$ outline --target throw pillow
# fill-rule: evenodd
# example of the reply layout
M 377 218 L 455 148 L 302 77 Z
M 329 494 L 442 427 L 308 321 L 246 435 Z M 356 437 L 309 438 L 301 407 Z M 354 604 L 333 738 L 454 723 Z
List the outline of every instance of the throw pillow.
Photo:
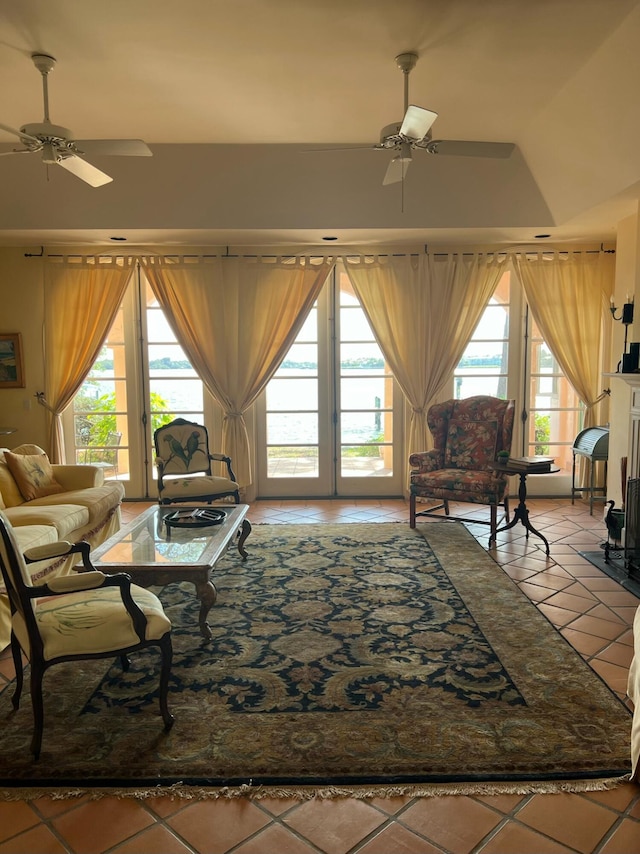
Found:
M 497 421 L 457 421 L 453 420 L 449 422 L 445 452 L 445 466 L 450 468 L 469 469 L 475 470 L 484 469 L 495 462 L 495 458 L 497 439 Z
M 5 451 L 4 456 L 8 467 L 16 482 L 23 497 L 27 501 L 64 491 L 64 487 L 55 480 L 52 467 L 46 454 L 24 455 Z

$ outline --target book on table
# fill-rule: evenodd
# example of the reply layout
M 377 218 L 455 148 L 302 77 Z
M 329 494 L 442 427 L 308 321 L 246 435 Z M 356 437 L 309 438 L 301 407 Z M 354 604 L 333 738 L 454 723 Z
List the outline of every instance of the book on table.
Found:
M 511 469 L 516 469 L 520 471 L 532 473 L 539 473 L 550 472 L 551 468 L 554 463 L 554 458 L 549 456 L 539 455 L 525 456 L 513 458 L 509 458 L 505 463 L 505 467 Z

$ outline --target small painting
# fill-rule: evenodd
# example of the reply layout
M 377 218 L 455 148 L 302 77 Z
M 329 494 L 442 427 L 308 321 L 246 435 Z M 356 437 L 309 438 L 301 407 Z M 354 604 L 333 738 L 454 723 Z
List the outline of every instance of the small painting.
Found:
M 23 366 L 22 346 L 20 333 L 0 333 L 0 388 L 21 388 L 25 387 Z

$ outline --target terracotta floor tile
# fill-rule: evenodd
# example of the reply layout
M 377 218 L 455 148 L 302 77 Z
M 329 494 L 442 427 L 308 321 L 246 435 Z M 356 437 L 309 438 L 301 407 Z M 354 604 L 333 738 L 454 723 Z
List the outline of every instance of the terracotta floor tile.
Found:
M 191 854 L 192 849 L 186 845 L 164 826 L 157 824 L 120 845 L 113 848 L 111 854 Z
M 550 795 L 535 795 L 518 813 L 518 820 L 536 830 L 584 854 L 590 854 L 615 822 L 617 817 L 615 813 L 597 804 L 590 805 L 581 797 L 565 793 Z
M 222 854 L 269 824 L 269 818 L 250 801 L 238 798 L 202 801 L 190 804 L 185 809 L 166 819 L 165 823 L 198 852 L 210 854 Z
M 517 794 L 498 794 L 496 795 L 474 796 L 475 800 L 490 806 L 505 814 L 512 812 L 523 800 L 524 796 Z
M 87 802 L 52 820 L 52 826 L 74 851 L 84 854 L 99 854 L 153 824 L 153 820 L 140 803 L 132 799 L 106 798 Z
M 0 854 L 69 854 L 69 850 L 45 825 L 41 824 L 5 842 L 0 845 Z
M 5 840 L 39 823 L 39 818 L 31 807 L 27 802 L 18 801 L 14 802 L 0 802 L 0 840 Z
M 632 783 L 628 783 L 612 789 L 601 791 L 588 792 L 582 796 L 586 798 L 620 811 L 624 811 L 629 805 L 633 801 L 640 796 L 640 786 Z M 640 799 L 637 804 L 640 808 Z M 640 811 L 637 817 L 640 818 Z
M 610 689 L 622 695 L 626 694 L 628 678 L 628 668 L 619 666 L 596 658 L 590 661 L 590 665 L 601 677 L 606 683 Z
M 602 847 L 599 854 L 633 854 L 640 851 L 640 823 L 629 819 L 624 819 L 615 829 L 612 835 Z
M 49 819 L 62 814 L 89 800 L 88 795 L 84 795 L 76 798 L 57 798 L 46 796 L 41 797 L 31 801 L 31 804 L 38 814 Z
M 602 661 L 606 661 L 628 669 L 631 663 L 633 655 L 633 649 L 625 644 L 614 643 L 602 649 L 598 654 L 597 658 Z
M 162 818 L 168 817 L 183 809 L 191 803 L 191 801 L 177 797 L 173 798 L 169 796 L 149 797 L 145 802 L 146 808 Z
M 574 648 L 584 656 L 590 657 L 594 655 L 605 646 L 609 643 L 601 638 L 575 630 L 571 627 L 561 629 L 561 633 L 569 642 Z
M 396 796 L 392 797 L 386 797 L 372 798 L 367 802 L 390 815 L 394 815 L 400 810 L 407 806 L 407 804 L 411 802 L 411 798 L 407 796 Z
M 307 801 L 291 815 L 284 818 L 284 823 L 292 828 L 327 854 L 346 854 L 352 847 L 365 838 L 386 821 L 385 816 L 371 806 L 361 801 L 349 799 L 338 798 L 334 799 Z
M 582 597 L 574 595 L 565 591 L 559 593 L 555 593 L 545 600 L 546 604 L 562 608 L 576 612 L 581 613 L 588 607 L 592 607 L 596 605 L 596 601 L 587 601 Z
M 452 795 L 440 798 L 424 798 L 411 806 L 401 815 L 401 820 L 404 825 L 426 837 L 436 845 L 441 846 L 454 854 L 467 854 L 495 827 L 500 823 L 501 817 L 488 807 L 468 797 Z
M 358 849 L 358 854 L 441 854 L 442 850 L 421 837 L 398 824 L 395 824 L 385 828 L 371 840 Z
M 551 605 L 546 602 L 538 603 L 538 608 L 549 620 L 555 627 L 560 628 L 564 627 L 576 619 L 576 612 L 571 611 Z
M 581 616 L 572 623 L 571 628 L 591 634 L 605 639 L 612 640 L 616 639 L 622 632 L 622 628 L 620 624 L 587 616 Z
M 272 815 L 279 816 L 297 806 L 301 805 L 302 801 L 297 798 L 264 797 L 257 800 L 254 804 L 267 811 Z
M 574 849 L 566 847 L 560 843 L 546 837 L 535 831 L 511 821 L 499 830 L 482 848 L 482 854 L 533 854 L 570 854 Z
M 233 849 L 234 854 L 277 854 L 312 854 L 316 854 L 317 849 L 301 839 L 291 831 L 281 825 L 270 825 L 255 836 Z

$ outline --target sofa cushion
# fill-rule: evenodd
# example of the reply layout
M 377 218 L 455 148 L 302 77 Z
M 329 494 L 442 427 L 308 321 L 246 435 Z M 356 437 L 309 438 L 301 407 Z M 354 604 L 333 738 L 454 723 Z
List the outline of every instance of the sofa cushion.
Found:
M 67 503 L 57 505 L 33 506 L 30 502 L 16 507 L 10 508 L 5 511 L 6 516 L 14 527 L 19 527 L 29 525 L 52 525 L 55 529 L 59 540 L 67 539 L 68 535 L 76 529 L 80 529 L 89 523 L 89 510 L 84 506 Z
M 56 530 L 53 526 L 41 524 L 14 528 L 13 532 L 18 546 L 23 552 L 32 547 L 51 544 L 58 541 L 58 536 Z M 2 590 L 4 590 L 4 584 L 2 584 Z
M 51 465 L 46 454 L 16 454 L 6 450 L 4 455 L 6 463 L 17 484 L 20 492 L 26 501 L 48 496 L 63 491 L 62 485 L 55 479 Z
M 452 468 L 483 470 L 495 462 L 497 435 L 497 421 L 478 421 L 452 420 L 449 421 L 445 452 L 445 467 Z
M 115 507 L 120 505 L 124 496 L 124 486 L 118 482 L 110 482 L 97 487 L 69 491 L 33 500 L 28 503 L 30 507 L 46 506 L 53 506 L 63 504 L 72 504 L 86 507 L 89 513 L 89 523 L 95 523 L 104 521 Z

